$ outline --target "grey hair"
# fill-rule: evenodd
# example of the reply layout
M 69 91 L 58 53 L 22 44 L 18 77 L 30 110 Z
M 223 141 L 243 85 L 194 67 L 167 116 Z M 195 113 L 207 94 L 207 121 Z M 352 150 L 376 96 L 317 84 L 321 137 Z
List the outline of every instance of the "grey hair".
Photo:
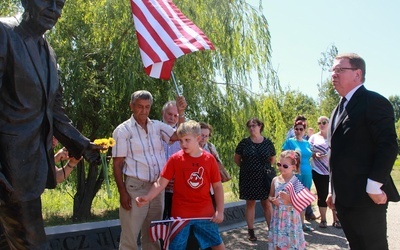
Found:
M 170 101 L 169 101 L 164 104 L 162 108 L 162 112 L 164 115 L 165 110 L 170 106 L 177 106 L 176 103 L 176 101 L 174 100 Z
M 150 100 L 150 103 L 152 106 L 153 102 L 153 98 L 150 92 L 145 90 L 137 90 L 139 91 L 135 91 L 131 96 L 131 103 L 133 103 L 138 99 L 146 100 Z

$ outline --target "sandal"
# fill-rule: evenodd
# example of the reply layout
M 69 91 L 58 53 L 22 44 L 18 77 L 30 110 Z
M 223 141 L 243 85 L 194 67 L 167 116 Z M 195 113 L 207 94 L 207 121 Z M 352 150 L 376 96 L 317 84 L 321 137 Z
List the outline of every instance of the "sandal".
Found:
M 257 241 L 257 237 L 255 236 L 254 229 L 248 229 L 248 235 L 249 235 L 248 239 L 251 241 Z
M 315 230 L 309 226 L 305 224 L 303 224 L 303 231 L 306 232 L 311 232 Z
M 312 213 L 309 215 L 305 215 L 305 219 L 308 221 L 315 220 L 319 218 L 317 217 Z
M 340 228 L 338 229 L 342 228 L 340 222 L 341 221 L 336 220 L 338 221 L 333 222 L 332 226 L 336 228 Z
M 320 228 L 327 228 L 327 222 L 325 221 L 321 221 L 319 225 Z

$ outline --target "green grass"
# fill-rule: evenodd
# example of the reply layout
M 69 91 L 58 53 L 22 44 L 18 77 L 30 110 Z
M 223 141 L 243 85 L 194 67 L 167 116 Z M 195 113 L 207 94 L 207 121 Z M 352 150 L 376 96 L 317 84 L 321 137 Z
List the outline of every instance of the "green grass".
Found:
M 395 164 L 391 173 L 391 175 L 396 186 L 399 191 L 400 189 L 400 159 L 398 155 L 396 162 L 395 160 Z
M 73 182 L 70 180 L 59 185 L 56 189 L 50 190 L 46 190 L 42 196 L 43 211 L 43 215 L 45 223 L 45 226 L 54 226 L 59 225 L 72 224 L 73 196 L 76 193 Z M 112 178 L 109 183 L 111 183 L 112 197 L 108 199 L 104 186 L 97 194 L 92 205 L 92 217 L 88 221 L 97 221 L 114 219 L 118 219 L 119 195 Z M 238 201 L 238 197 L 231 191 L 231 181 L 223 184 L 225 192 L 225 203 Z M 391 175 L 399 191 L 400 189 L 400 159 L 398 157 L 393 168 Z
M 44 192 L 42 196 L 42 212 L 45 224 L 45 226 L 50 226 L 70 224 L 74 223 L 72 219 L 73 209 L 74 195 L 76 192 L 74 185 L 69 179 L 68 182 L 60 184 L 56 189 L 49 189 Z M 108 198 L 105 188 L 103 187 L 96 195 L 93 201 L 91 210 L 92 216 L 87 222 L 114 219 L 118 219 L 119 195 L 116 188 L 112 188 L 112 197 Z

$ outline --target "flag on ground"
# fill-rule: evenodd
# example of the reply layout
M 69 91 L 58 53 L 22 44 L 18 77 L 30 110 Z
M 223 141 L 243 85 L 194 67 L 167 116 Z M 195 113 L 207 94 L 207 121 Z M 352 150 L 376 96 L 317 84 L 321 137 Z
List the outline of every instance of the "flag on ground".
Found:
M 165 250 L 168 249 L 170 243 L 183 227 L 186 226 L 189 221 L 189 219 L 173 218 L 171 220 L 161 221 L 152 222 L 150 225 L 150 236 L 154 243 L 156 240 L 161 239 L 164 241 L 163 249 Z
M 176 58 L 189 53 L 200 50 L 214 49 L 213 45 L 201 30 L 191 21 L 173 4 L 171 0 L 131 0 L 131 6 L 142 60 L 145 68 L 145 72 L 151 77 L 169 80 L 171 75 L 172 68 Z
M 296 176 L 293 176 L 287 184 L 285 188 L 288 192 L 293 206 L 298 212 L 300 212 L 309 205 L 311 204 L 311 202 L 315 200 L 315 196 L 300 182 Z

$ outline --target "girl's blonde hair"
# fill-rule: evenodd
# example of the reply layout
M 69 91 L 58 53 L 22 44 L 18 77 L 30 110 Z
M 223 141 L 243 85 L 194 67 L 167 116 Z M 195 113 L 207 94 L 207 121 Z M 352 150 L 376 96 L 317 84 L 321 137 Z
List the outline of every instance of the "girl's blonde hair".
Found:
M 291 150 L 284 150 L 286 151 L 282 151 L 280 155 L 280 158 L 287 159 L 289 159 L 291 163 L 291 164 L 296 166 L 296 172 L 299 173 L 300 173 L 300 167 L 301 155 L 299 151 Z

